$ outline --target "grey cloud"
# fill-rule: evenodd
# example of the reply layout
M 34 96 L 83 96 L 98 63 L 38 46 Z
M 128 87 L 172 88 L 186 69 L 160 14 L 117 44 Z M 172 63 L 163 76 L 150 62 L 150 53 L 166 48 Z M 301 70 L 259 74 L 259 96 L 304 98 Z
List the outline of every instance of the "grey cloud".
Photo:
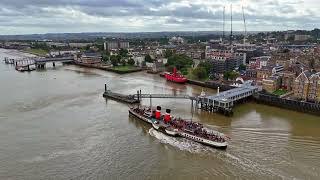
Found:
M 2 27 L 10 26 L 18 32 L 29 31 L 30 27 L 36 26 L 49 32 L 73 30 L 77 28 L 93 31 L 101 31 L 116 30 L 121 31 L 130 29 L 126 27 L 129 18 L 136 17 L 145 20 L 133 30 L 146 31 L 150 29 L 154 29 L 153 26 L 158 26 L 160 31 L 169 28 L 177 28 L 176 30 L 194 29 L 195 30 L 204 29 L 219 30 L 222 24 L 222 7 L 224 3 L 228 7 L 231 2 L 237 3 L 241 0 L 229 0 L 227 5 L 224 0 L 218 0 L 209 6 L 204 3 L 196 3 L 196 1 L 189 1 L 189 6 L 177 6 L 174 8 L 168 8 L 171 2 L 179 3 L 183 0 L 53 0 L 0 0 L 0 34 L 5 32 Z M 297 0 L 284 3 L 279 0 L 256 0 L 245 8 L 248 25 L 251 30 L 271 28 L 281 28 L 281 24 L 289 26 L 304 27 L 319 26 L 317 19 L 320 18 L 315 12 L 309 9 L 303 9 L 308 15 L 300 15 L 298 12 L 303 1 Z M 97 18 L 96 22 L 77 21 L 76 17 L 64 17 L 71 15 L 62 11 L 64 9 L 67 11 L 74 10 L 90 17 Z M 241 31 L 243 27 L 242 20 L 241 7 L 234 7 L 234 14 L 235 28 Z M 100 24 L 109 22 L 112 26 L 104 29 Z M 119 19 L 124 24 L 119 24 Z M 76 13 L 72 16 L 79 16 Z M 166 24 L 156 24 L 161 22 Z

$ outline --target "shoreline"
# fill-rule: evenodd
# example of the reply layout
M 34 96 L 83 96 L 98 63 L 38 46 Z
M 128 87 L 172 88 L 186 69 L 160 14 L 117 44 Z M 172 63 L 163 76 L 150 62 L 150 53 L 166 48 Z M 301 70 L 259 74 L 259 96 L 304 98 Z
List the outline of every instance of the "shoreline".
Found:
M 305 113 L 313 115 L 320 116 L 320 104 L 315 103 L 305 102 L 294 100 L 290 100 L 282 98 L 277 96 L 273 96 L 259 92 L 256 94 L 254 94 L 252 100 L 257 103 L 274 107 L 277 107 L 283 109 L 292 110 L 292 111 Z M 217 82 L 208 82 L 193 80 L 189 80 L 188 79 L 187 84 L 195 85 L 216 90 L 219 87 L 221 91 L 225 91 L 235 88 L 233 87 L 228 85 L 216 83 Z M 160 73 L 160 77 L 164 77 L 163 74 Z
M 142 70 L 144 69 L 140 68 L 129 70 L 123 71 L 125 70 L 119 70 L 113 69 L 109 66 L 103 66 L 100 64 L 85 64 L 77 62 L 73 62 L 74 65 L 78 65 L 78 66 L 90 68 L 103 70 L 106 71 L 113 72 L 119 74 L 127 74 L 137 72 L 144 71 Z
M 36 57 L 43 57 L 45 56 L 35 53 L 29 52 L 25 50 L 18 50 L 18 51 L 23 53 L 32 55 Z
M 1 51 L 4 51 L 2 52 L 12 57 L 20 58 L 31 57 L 36 57 L 38 56 L 27 52 L 21 51 L 23 50 L 12 49 L 8 49 L 0 48 Z
M 294 111 L 299 112 L 320 116 L 320 105 L 316 103 L 304 102 L 293 100 L 284 99 L 277 96 L 272 96 L 259 92 L 252 98 L 254 102 L 275 107 L 277 107 Z M 216 90 L 219 87 L 221 91 L 231 90 L 233 87 L 224 84 L 220 84 L 216 82 L 208 82 L 193 80 L 187 80 L 187 84 L 195 85 Z M 109 67 L 103 66 L 97 66 L 88 64 L 72 63 L 76 65 L 89 68 L 98 69 L 119 74 L 125 74 L 143 71 L 144 69 L 141 68 L 139 69 L 125 71 L 121 71 L 115 70 Z M 26 52 L 22 50 L 6 49 L 0 48 L 0 50 L 12 57 L 20 58 L 29 57 L 40 57 L 30 53 Z M 163 74 L 159 73 L 160 77 L 163 77 Z

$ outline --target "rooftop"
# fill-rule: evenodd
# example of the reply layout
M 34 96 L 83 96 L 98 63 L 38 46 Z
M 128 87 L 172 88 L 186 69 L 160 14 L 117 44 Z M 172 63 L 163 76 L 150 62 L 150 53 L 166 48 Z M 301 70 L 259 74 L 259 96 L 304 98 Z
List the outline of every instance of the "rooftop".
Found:
M 216 101 L 220 101 L 228 102 L 232 100 L 230 99 L 241 94 L 246 93 L 255 90 L 259 89 L 255 86 L 253 86 L 251 85 L 252 81 L 246 81 L 242 86 L 242 87 L 235 88 L 227 91 L 222 92 L 213 96 L 207 96 L 206 98 Z

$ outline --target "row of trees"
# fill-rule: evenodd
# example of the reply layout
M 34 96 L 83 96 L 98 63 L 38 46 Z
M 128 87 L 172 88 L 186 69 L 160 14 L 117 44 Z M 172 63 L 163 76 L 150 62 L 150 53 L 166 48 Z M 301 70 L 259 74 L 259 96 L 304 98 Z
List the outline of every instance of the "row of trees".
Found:
M 198 80 L 205 80 L 211 77 L 213 69 L 213 64 L 211 62 L 207 61 L 205 61 L 201 62 L 195 69 L 194 68 L 192 72 L 193 76 L 194 77 Z
M 120 64 L 124 66 L 128 64 L 128 65 L 132 66 L 136 63 L 135 62 L 132 58 L 126 59 L 121 57 L 123 56 L 119 55 L 113 55 L 111 56 L 110 57 L 110 61 L 113 66 L 118 66 Z
M 175 66 L 179 71 L 180 69 L 181 73 L 185 75 L 188 74 L 188 70 L 193 66 L 193 60 L 189 57 L 187 55 L 181 54 L 173 54 L 173 55 L 169 57 L 166 65 L 171 71 Z
M 239 73 L 235 71 L 227 71 L 225 72 L 224 73 L 224 79 L 227 80 L 232 80 L 236 79 L 239 75 Z
M 44 42 L 36 42 L 34 43 L 33 43 L 31 47 L 35 49 L 50 50 L 50 47 Z
M 128 54 L 128 50 L 124 49 L 120 49 L 118 55 L 110 55 L 110 53 L 108 52 L 102 54 L 102 60 L 105 62 L 110 62 L 113 66 L 124 65 L 122 66 L 128 65 L 132 66 L 136 63 L 135 62 Z

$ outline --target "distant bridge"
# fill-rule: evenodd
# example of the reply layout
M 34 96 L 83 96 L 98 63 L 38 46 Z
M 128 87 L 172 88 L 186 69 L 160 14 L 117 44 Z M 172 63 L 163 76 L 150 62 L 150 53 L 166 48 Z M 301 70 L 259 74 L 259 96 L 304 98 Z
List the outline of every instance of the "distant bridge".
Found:
M 34 59 L 35 63 L 42 63 L 57 62 L 73 62 L 74 60 L 75 59 L 71 56 L 72 57 L 68 57 L 54 58 L 46 58 Z

